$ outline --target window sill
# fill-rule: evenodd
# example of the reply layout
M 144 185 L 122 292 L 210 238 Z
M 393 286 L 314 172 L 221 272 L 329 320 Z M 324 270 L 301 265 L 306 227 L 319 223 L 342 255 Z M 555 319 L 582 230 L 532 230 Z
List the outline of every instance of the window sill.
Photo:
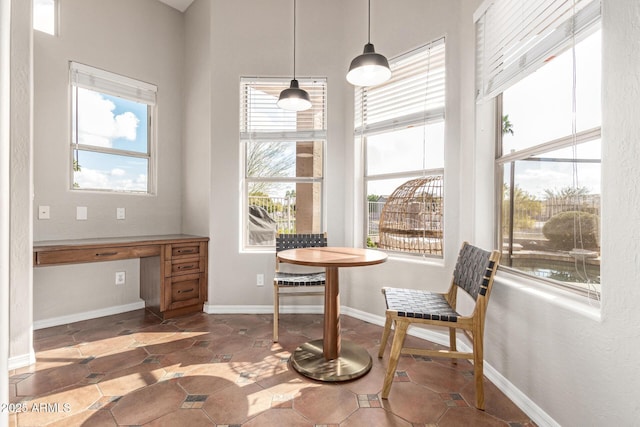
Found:
M 572 292 L 532 279 L 508 272 L 498 270 L 493 283 L 503 286 L 525 293 L 539 299 L 544 300 L 554 305 L 598 322 L 601 322 L 601 317 L 600 302 L 584 296 L 572 293 Z
M 425 257 L 417 255 L 408 255 L 402 254 L 395 252 L 387 252 L 389 260 L 407 263 L 417 264 L 436 267 L 445 267 L 444 258 Z

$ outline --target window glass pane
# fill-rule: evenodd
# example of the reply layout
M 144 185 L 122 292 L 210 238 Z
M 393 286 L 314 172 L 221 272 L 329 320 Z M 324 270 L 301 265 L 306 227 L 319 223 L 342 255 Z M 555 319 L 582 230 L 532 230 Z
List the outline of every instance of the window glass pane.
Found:
M 148 153 L 148 105 L 82 88 L 75 88 L 72 103 L 72 137 L 75 142 L 77 133 L 77 143 L 83 145 L 130 151 L 142 153 Z
M 507 154 L 572 134 L 572 115 L 573 57 L 571 48 L 553 59 L 540 69 L 505 91 L 503 95 L 503 154 Z M 601 80 L 601 32 L 597 31 L 576 46 L 576 132 L 601 126 L 600 94 Z
M 248 182 L 248 205 L 247 237 L 249 246 L 274 246 L 275 232 L 286 233 L 322 233 L 321 220 L 321 207 L 322 187 L 321 183 L 252 182 Z
M 77 189 L 106 190 L 134 192 L 147 192 L 149 159 L 80 150 L 74 150 L 74 180 L 73 187 Z
M 55 35 L 55 24 L 56 20 L 55 5 L 55 0 L 33 0 L 33 29 L 47 33 L 51 35 Z
M 246 171 L 247 177 L 322 177 L 323 171 L 323 143 L 319 141 L 272 141 L 264 142 L 249 141 L 246 145 Z
M 424 125 L 368 136 L 366 140 L 367 159 L 367 175 L 374 175 L 416 170 L 440 168 L 444 167 L 444 121 L 434 124 Z
M 504 166 L 502 235 L 504 249 L 511 252 L 511 256 L 503 257 L 502 263 L 537 276 L 573 283 L 600 284 L 600 200 L 601 196 L 600 173 L 601 169 L 600 162 L 589 159 L 599 152 L 599 140 L 580 145 L 577 151 L 585 153 L 593 149 L 592 155 L 574 161 L 567 155 L 567 149 L 541 154 L 529 160 L 517 161 Z

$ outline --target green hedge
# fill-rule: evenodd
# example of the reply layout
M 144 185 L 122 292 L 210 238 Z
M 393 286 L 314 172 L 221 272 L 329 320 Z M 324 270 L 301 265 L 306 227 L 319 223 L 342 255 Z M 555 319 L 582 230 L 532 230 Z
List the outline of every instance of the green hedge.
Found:
M 567 211 L 558 214 L 550 218 L 545 224 L 542 229 L 544 236 L 548 239 L 551 246 L 558 250 L 571 250 L 575 248 L 596 249 L 599 247 L 599 220 L 598 216 L 587 212 L 571 211 Z M 578 236 L 574 240 L 574 235 Z

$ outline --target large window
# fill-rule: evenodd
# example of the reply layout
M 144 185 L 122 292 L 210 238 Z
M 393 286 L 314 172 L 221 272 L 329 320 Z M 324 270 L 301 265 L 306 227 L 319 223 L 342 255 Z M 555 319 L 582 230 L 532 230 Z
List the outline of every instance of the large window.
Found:
M 57 31 L 57 11 L 58 9 L 57 0 L 33 0 L 33 29 L 52 35 L 56 35 Z
M 445 39 L 441 39 L 391 60 L 392 78 L 384 84 L 372 87 L 355 89 L 355 140 L 363 146 L 364 162 L 365 208 L 364 217 L 366 245 L 391 251 L 441 257 L 443 237 L 444 122 L 445 102 Z
M 240 134 L 243 164 L 243 244 L 246 249 L 272 248 L 275 244 L 275 233 L 320 233 L 325 231 L 323 221 L 323 186 L 326 133 L 326 79 L 298 79 L 301 87 L 311 95 L 312 109 L 298 112 L 283 110 L 277 107 L 276 102 L 281 91 L 289 87 L 289 79 L 241 78 Z
M 153 193 L 153 135 L 151 121 L 155 104 L 157 88 L 153 85 L 77 63 L 72 62 L 70 66 L 71 90 L 71 188 L 75 190 L 85 190 L 136 193 Z
M 510 58 L 514 67 L 521 67 L 522 75 L 513 72 L 506 76 L 496 73 L 484 88 L 486 93 L 498 87 L 497 156 L 496 168 L 499 176 L 497 194 L 501 195 L 498 210 L 498 240 L 503 252 L 501 266 L 595 297 L 599 295 L 600 277 L 601 121 L 601 33 L 599 29 L 599 2 L 582 1 L 578 10 L 574 3 L 555 0 L 561 11 L 563 7 L 569 17 L 549 27 L 561 29 L 538 39 L 543 41 L 532 51 L 539 54 L 538 64 L 529 58 L 536 56 L 524 49 L 522 58 Z

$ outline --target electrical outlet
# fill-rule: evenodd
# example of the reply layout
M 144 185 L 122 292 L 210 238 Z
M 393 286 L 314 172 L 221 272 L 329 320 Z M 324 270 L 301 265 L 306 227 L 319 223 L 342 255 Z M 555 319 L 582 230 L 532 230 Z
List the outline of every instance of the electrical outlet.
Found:
M 257 274 L 256 279 L 256 286 L 260 287 L 263 286 L 264 286 L 264 274 Z
M 120 272 L 116 272 L 115 275 L 115 284 L 118 285 L 124 285 L 126 281 L 126 276 L 124 271 Z
M 38 219 L 44 220 L 45 219 L 50 219 L 50 206 L 48 206 L 40 205 L 38 208 Z
M 119 220 L 124 220 L 126 215 L 125 215 L 126 213 L 125 208 L 117 208 L 116 211 L 116 219 Z

